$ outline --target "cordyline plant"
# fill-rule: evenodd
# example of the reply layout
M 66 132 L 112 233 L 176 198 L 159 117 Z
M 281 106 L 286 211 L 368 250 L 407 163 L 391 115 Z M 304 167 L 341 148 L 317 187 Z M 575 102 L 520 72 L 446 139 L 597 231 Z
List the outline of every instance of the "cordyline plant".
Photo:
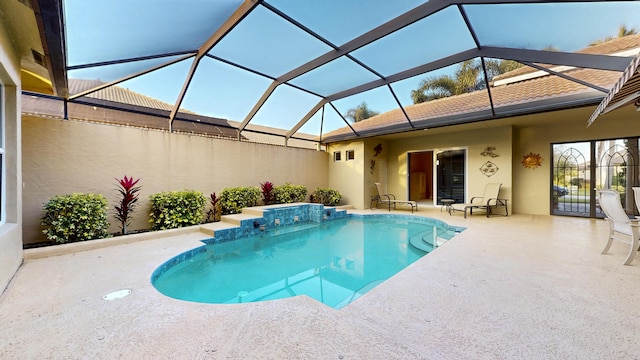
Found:
M 123 235 L 127 235 L 127 227 L 130 223 L 132 211 L 136 208 L 138 200 L 138 193 L 142 186 L 136 186 L 140 179 L 134 180 L 133 177 L 128 177 L 125 175 L 123 179 L 116 179 L 118 182 L 118 186 L 117 190 L 121 197 L 119 204 L 115 206 L 116 213 L 115 218 L 120 221 Z
M 207 221 L 211 220 L 211 221 L 215 222 L 217 218 L 218 212 L 218 203 L 220 200 L 220 198 L 216 196 L 216 192 L 212 192 L 214 193 L 210 194 L 209 202 L 211 206 L 210 210 L 207 213 Z
M 264 205 L 269 205 L 274 203 L 275 201 L 275 197 L 273 193 L 274 187 L 273 183 L 269 181 L 260 184 L 263 200 Z

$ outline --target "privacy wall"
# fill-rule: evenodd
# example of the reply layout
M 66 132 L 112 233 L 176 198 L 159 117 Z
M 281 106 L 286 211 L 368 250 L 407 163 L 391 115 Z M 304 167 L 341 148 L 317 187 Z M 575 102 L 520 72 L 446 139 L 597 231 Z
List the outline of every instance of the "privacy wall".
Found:
M 131 230 L 148 229 L 149 196 L 157 192 L 189 189 L 201 191 L 208 197 L 213 191 L 219 195 L 225 187 L 258 186 L 267 180 L 279 185 L 289 182 L 293 184 L 306 186 L 310 194 L 318 187 L 328 187 L 328 154 L 320 151 L 244 142 L 182 134 L 173 134 L 163 131 L 100 124 L 88 122 L 35 117 L 24 115 L 23 120 L 23 236 L 25 245 L 46 240 L 41 232 L 40 221 L 42 206 L 53 196 L 77 192 L 103 194 L 110 201 L 110 232 L 117 232 L 119 228 L 113 216 L 113 206 L 117 200 L 116 179 L 126 175 L 141 179 L 140 205 L 133 215 Z

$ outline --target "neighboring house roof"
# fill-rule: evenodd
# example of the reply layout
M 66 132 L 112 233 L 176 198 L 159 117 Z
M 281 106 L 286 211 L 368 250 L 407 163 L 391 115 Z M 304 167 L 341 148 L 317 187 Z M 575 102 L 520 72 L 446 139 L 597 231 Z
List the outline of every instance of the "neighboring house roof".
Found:
M 111 86 L 77 99 L 77 102 L 68 102 L 67 117 L 72 119 L 137 127 L 169 130 L 168 118 L 173 105 L 164 102 L 118 86 Z M 173 129 L 178 132 L 196 134 L 237 140 L 240 122 L 200 115 L 188 110 L 182 109 L 173 124 Z M 62 100 L 37 96 L 22 95 L 22 112 L 29 115 L 64 118 L 64 104 Z M 284 137 L 288 131 L 257 125 L 249 124 L 241 134 L 240 139 L 244 141 L 277 145 L 284 145 Z M 69 79 L 69 88 L 73 95 L 97 87 L 105 83 L 98 80 Z M 296 134 L 296 138 L 289 139 L 288 146 L 316 149 L 315 137 L 307 134 Z M 123 104 L 127 104 L 127 111 L 121 110 Z
M 411 122 L 411 125 L 399 108 L 350 125 L 357 134 L 348 127 L 344 127 L 323 135 L 323 142 L 327 143 L 356 138 L 360 136 L 372 136 L 412 130 L 413 126 L 421 129 L 502 117 L 514 116 L 519 114 L 597 104 L 606 94 L 597 90 L 563 78 L 545 73 L 534 76 L 515 77 L 540 72 L 535 68 L 524 66 L 494 79 L 494 85 L 500 80 L 500 85 L 490 87 L 488 93 L 486 89 L 412 105 L 404 108 Z M 568 67 L 564 67 L 557 72 L 581 80 L 605 89 L 610 89 L 620 76 L 620 72 Z M 640 49 L 640 35 L 633 35 L 611 41 L 584 49 L 578 52 L 596 54 L 613 54 L 632 49 Z M 489 91 L 493 100 L 495 115 L 492 111 L 489 99 Z M 553 68 L 552 64 L 545 67 Z
M 613 54 L 636 48 L 640 45 L 640 34 L 636 35 L 631 35 L 619 38 L 616 38 L 606 42 L 595 45 L 576 51 L 576 53 L 591 54 Z M 539 70 L 528 66 L 524 66 L 506 73 L 498 75 L 493 78 L 493 82 L 497 81 L 539 71 Z M 557 65 L 545 64 L 537 64 L 540 66 L 546 68 L 552 68 Z

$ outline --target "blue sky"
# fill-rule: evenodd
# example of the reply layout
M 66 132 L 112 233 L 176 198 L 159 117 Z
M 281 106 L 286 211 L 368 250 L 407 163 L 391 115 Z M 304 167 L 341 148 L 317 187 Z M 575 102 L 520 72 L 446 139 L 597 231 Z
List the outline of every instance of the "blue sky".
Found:
M 176 1 L 166 0 L 121 0 L 99 1 L 65 0 L 64 7 L 69 66 L 193 50 L 203 43 L 239 4 L 240 0 L 218 0 L 214 2 L 203 0 Z M 640 30 L 640 2 L 603 2 L 573 4 L 465 5 L 464 9 L 482 45 L 537 49 L 551 46 L 563 51 L 575 51 L 598 39 L 615 35 L 620 25 Z M 275 78 L 331 50 L 328 46 L 280 19 L 266 8 L 259 6 L 209 53 Z M 385 76 L 475 47 L 458 8 L 453 6 L 353 52 L 353 56 Z M 352 38 L 419 5 L 422 1 L 410 0 L 392 2 L 385 0 L 310 0 L 306 1 L 274 0 L 268 2 L 338 46 Z M 209 58 L 203 58 L 183 102 L 184 108 L 206 115 L 242 121 L 272 80 Z M 257 114 L 252 123 L 288 129 L 295 125 L 321 98 L 284 85 L 279 87 Z M 378 78 L 347 59 L 342 58 L 291 81 L 296 85 L 308 87 L 323 96 Z M 192 62 L 191 58 L 146 75 L 124 82 L 119 86 L 174 104 Z M 173 57 L 70 71 L 69 77 L 112 81 L 179 58 Z M 364 101 L 374 110 L 384 112 L 398 107 L 389 91 L 382 88 L 333 102 L 342 114 Z M 392 84 L 393 89 L 403 105 L 411 104 L 410 93 L 425 77 L 452 73 L 454 66 Z M 328 131 L 345 125 L 332 109 L 326 108 L 324 130 Z M 318 114 L 303 130 L 312 133 L 319 131 L 320 118 Z

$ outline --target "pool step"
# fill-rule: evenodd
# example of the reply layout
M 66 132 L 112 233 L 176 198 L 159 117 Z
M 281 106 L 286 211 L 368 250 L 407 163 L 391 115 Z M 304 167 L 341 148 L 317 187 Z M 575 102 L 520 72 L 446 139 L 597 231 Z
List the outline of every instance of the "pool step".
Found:
M 429 229 L 418 233 L 414 235 L 409 239 L 409 243 L 416 248 L 422 251 L 426 252 L 430 252 L 434 250 L 434 248 L 443 244 L 447 239 L 442 238 L 438 236 L 435 239 L 436 246 L 434 247 L 434 233 L 433 229 Z
M 376 280 L 369 283 L 356 291 L 351 295 L 347 297 L 334 306 L 334 308 L 339 309 L 349 304 L 357 299 L 378 285 L 386 280 Z
M 238 227 L 238 225 L 233 223 L 227 222 L 223 220 L 222 220 L 218 222 L 208 223 L 200 225 L 200 232 L 202 232 L 206 234 L 211 236 L 215 236 L 215 231 L 220 230 Z
M 233 214 L 225 215 L 221 216 L 221 221 L 227 222 L 233 224 L 237 225 L 235 226 L 240 226 L 242 221 L 250 220 L 254 219 L 258 219 L 262 218 L 262 214 L 258 215 L 250 213 L 252 212 L 246 212 L 248 213 L 242 212 L 244 213 L 237 214 Z

